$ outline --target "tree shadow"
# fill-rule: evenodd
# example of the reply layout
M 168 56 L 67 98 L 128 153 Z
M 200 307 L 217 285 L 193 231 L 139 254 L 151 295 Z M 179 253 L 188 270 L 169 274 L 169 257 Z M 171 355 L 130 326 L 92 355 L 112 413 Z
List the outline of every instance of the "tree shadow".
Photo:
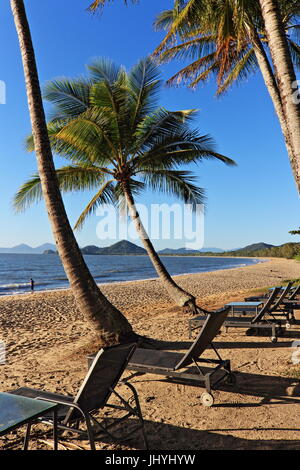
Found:
M 199 430 L 150 421 L 145 421 L 145 427 L 149 440 L 149 445 L 151 450 L 246 450 L 293 450 L 300 449 L 300 439 L 285 439 L 281 437 L 277 439 L 261 439 L 261 437 L 256 439 L 247 439 L 234 436 L 230 434 L 221 434 L 227 432 L 243 431 L 244 429 L 233 429 Z M 282 433 L 292 431 L 300 431 L 299 429 L 289 429 L 283 428 L 277 430 Z M 274 428 L 259 428 L 259 432 L 264 431 L 273 433 Z M 244 430 L 248 432 L 255 432 L 256 428 Z
M 248 373 L 237 371 L 233 371 L 236 378 L 236 384 L 232 385 L 225 382 L 220 382 L 217 387 L 218 391 L 229 392 L 235 395 L 239 395 L 251 397 L 258 397 L 261 401 L 246 403 L 242 402 L 238 403 L 237 402 L 227 403 L 218 402 L 214 404 L 214 408 L 240 408 L 251 407 L 256 408 L 266 404 L 278 405 L 287 404 L 296 404 L 300 405 L 300 380 L 293 377 L 285 377 L 260 374 Z M 165 382 L 190 386 L 199 387 L 199 384 L 192 380 L 189 380 L 178 377 L 155 376 L 155 378 L 151 375 L 138 372 L 130 375 L 130 379 L 134 382 Z M 189 367 L 189 372 L 194 374 L 198 373 L 195 367 Z M 199 388 L 204 391 L 203 387 Z

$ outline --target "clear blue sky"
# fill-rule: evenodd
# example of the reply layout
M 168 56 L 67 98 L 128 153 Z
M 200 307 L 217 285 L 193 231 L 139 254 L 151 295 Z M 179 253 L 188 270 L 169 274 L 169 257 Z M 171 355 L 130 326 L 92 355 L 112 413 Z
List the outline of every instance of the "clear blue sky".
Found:
M 237 168 L 227 167 L 217 162 L 206 162 L 197 168 L 200 186 L 206 188 L 207 202 L 205 222 L 205 246 L 214 246 L 229 249 L 260 241 L 276 244 L 299 240 L 289 235 L 288 231 L 299 226 L 299 199 L 292 176 L 281 132 L 269 98 L 259 73 L 241 85 L 235 87 L 224 97 L 216 99 L 214 82 L 203 85 L 195 92 L 183 88 L 162 89 L 160 104 L 170 109 L 198 108 L 200 112 L 196 124 L 203 134 L 208 133 L 215 139 L 218 151 L 234 159 L 238 164 Z M 103 56 L 130 67 L 143 57 L 151 53 L 163 35 L 152 30 L 152 22 L 158 12 L 173 5 L 173 0 L 141 0 L 139 5 L 124 7 L 119 0 L 107 6 L 101 16 L 91 16 L 85 10 L 89 0 L 37 1 L 26 0 L 26 4 L 36 52 L 41 84 L 50 79 L 63 76 L 74 77 L 85 74 L 85 66 L 92 58 Z M 0 80 L 5 80 L 7 87 L 7 105 L 0 105 L 0 115 L 2 136 L 0 142 L 0 175 L 1 187 L 0 208 L 2 229 L 0 233 L 0 247 L 12 246 L 23 242 L 33 246 L 53 241 L 43 203 L 33 207 L 22 215 L 15 215 L 12 210 L 11 200 L 19 185 L 36 170 L 35 157 L 24 152 L 24 138 L 30 131 L 30 125 L 19 48 L 8 1 L 0 3 L 0 47 L 1 65 Z M 77 194 L 64 197 L 70 220 L 74 223 L 81 207 L 88 201 L 89 194 Z M 92 218 L 77 236 L 80 245 L 94 244 L 102 245 L 96 236 L 97 218 Z M 179 68 L 177 63 L 162 66 L 162 75 L 165 80 Z M 139 202 L 166 202 L 166 198 L 148 193 Z M 160 248 L 171 244 L 163 242 L 155 244 Z

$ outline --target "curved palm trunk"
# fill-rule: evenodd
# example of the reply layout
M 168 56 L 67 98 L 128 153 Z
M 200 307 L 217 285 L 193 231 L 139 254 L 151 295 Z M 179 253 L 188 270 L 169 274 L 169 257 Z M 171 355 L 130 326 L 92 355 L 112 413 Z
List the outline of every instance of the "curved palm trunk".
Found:
M 45 202 L 58 252 L 60 256 L 78 307 L 90 324 L 93 331 L 97 336 L 98 344 L 107 345 L 121 342 L 134 337 L 131 326 L 126 319 L 108 300 L 100 291 L 86 265 L 70 225 L 68 219 L 62 199 L 57 179 L 47 130 L 33 46 L 30 31 L 23 0 L 10 0 L 20 45 L 25 76 L 28 101 L 38 167 Z
M 295 167 L 295 155 L 289 130 L 286 122 L 278 86 L 270 63 L 265 50 L 255 29 L 249 31 L 249 35 L 253 46 L 257 61 L 267 89 L 272 100 L 284 136 L 290 162 L 295 180 L 297 180 L 297 171 Z
M 259 0 L 261 6 L 268 42 L 276 76 L 279 91 L 286 123 L 290 134 L 292 147 L 294 152 L 292 165 L 298 190 L 300 193 L 300 103 L 297 103 L 293 97 L 295 91 L 296 77 L 282 20 L 279 6 L 277 0 Z
M 124 183 L 123 189 L 128 209 L 131 217 L 135 224 L 136 230 L 158 275 L 162 281 L 171 298 L 175 301 L 178 306 L 185 307 L 189 307 L 194 313 L 196 310 L 196 301 L 195 297 L 188 293 L 177 285 L 168 272 L 160 259 L 151 242 L 140 219 L 138 211 L 136 209 L 135 203 L 130 188 Z

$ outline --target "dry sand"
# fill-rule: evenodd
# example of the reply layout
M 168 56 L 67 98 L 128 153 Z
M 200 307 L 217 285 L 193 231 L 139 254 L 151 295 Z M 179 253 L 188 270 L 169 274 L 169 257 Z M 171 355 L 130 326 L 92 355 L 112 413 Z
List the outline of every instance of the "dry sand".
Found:
M 215 405 L 210 409 L 201 405 L 200 398 L 203 389 L 196 386 L 168 383 L 157 376 L 145 375 L 132 379 L 138 391 L 151 449 L 160 450 L 182 449 L 187 450 L 210 449 L 300 449 L 299 407 L 300 403 L 299 366 L 292 364 L 292 341 L 300 341 L 300 327 L 296 325 L 273 345 L 268 336 L 250 336 L 245 334 L 245 330 L 232 329 L 217 336 L 215 343 L 223 358 L 231 360 L 232 368 L 237 374 L 237 386 L 224 385 L 214 393 Z M 66 394 L 75 394 L 87 370 L 86 355 L 89 350 L 89 332 L 83 319 L 77 310 L 70 292 L 66 290 L 0 298 L 0 338 L 5 342 L 7 350 L 7 360 L 5 365 L 0 366 L 0 390 L 5 391 L 25 386 Z M 188 316 L 179 309 L 173 306 L 158 280 L 104 285 L 100 287 L 111 301 L 126 314 L 136 332 L 157 339 L 173 341 L 173 350 L 184 350 L 189 347 L 188 332 Z M 267 262 L 247 267 L 193 275 L 177 276 L 178 283 L 197 297 L 198 304 L 209 309 L 217 308 L 232 300 L 239 300 L 263 287 L 281 284 L 285 279 L 300 278 L 300 263 L 293 260 L 273 259 Z M 142 449 L 142 442 L 138 432 L 125 444 L 117 444 L 104 440 L 97 443 L 98 449 Z M 0 449 L 19 449 L 25 432 L 22 428 L 0 439 Z M 40 434 L 41 424 L 36 429 L 29 448 L 36 449 L 51 449 L 51 438 Z M 77 440 L 68 441 L 62 437 L 62 449 L 87 448 L 87 441 Z M 207 357 L 211 357 L 212 351 L 207 351 Z

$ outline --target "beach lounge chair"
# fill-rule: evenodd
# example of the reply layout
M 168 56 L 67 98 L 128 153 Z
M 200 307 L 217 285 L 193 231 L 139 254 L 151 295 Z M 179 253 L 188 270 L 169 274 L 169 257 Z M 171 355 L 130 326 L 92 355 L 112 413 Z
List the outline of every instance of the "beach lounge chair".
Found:
M 241 309 L 240 312 L 240 316 L 227 317 L 224 323 L 226 329 L 231 327 L 246 328 L 246 329 L 253 328 L 257 330 L 263 329 L 267 329 L 271 330 L 271 342 L 277 342 L 277 331 L 282 332 L 282 323 L 273 316 L 273 310 L 274 302 L 278 294 L 280 288 L 275 288 L 267 301 L 258 312 L 256 315 L 253 315 L 253 309 L 252 307 L 247 311 L 247 302 L 240 302 Z M 200 327 L 204 324 L 209 313 L 205 309 L 201 309 L 205 315 L 198 316 L 189 320 L 189 336 L 191 337 L 192 332 Z M 231 308 L 230 304 L 227 306 Z
M 300 283 L 299 285 L 294 287 L 291 292 L 291 294 L 288 298 L 287 300 L 296 300 L 298 296 L 300 293 Z
M 166 380 L 184 383 L 192 382 L 198 384 L 204 384 L 206 392 L 202 394 L 201 399 L 204 406 L 212 406 L 215 401 L 211 392 L 222 381 L 226 381 L 229 383 L 235 383 L 235 378 L 231 371 L 229 360 L 222 360 L 218 352 L 212 343 L 213 340 L 218 333 L 228 314 L 230 308 L 224 308 L 207 316 L 202 328 L 189 350 L 185 353 L 179 353 L 162 350 L 154 350 L 137 348 L 127 365 L 127 369 L 141 373 L 146 373 L 165 376 Z M 211 346 L 216 356 L 216 359 L 201 358 L 202 354 Z M 91 355 L 88 359 L 90 364 L 93 358 Z
M 141 429 L 145 446 L 147 449 L 147 440 L 144 428 L 144 424 L 136 390 L 131 384 L 125 381 L 121 383 L 127 386 L 134 396 L 130 400 L 125 400 L 115 389 L 136 347 L 136 343 L 119 345 L 102 349 L 95 355 L 88 372 L 75 398 L 25 387 L 9 392 L 10 393 L 57 403 L 60 405 L 58 409 L 58 429 L 71 431 L 77 433 L 87 435 L 89 440 L 91 449 L 95 451 L 95 439 L 101 435 L 105 435 L 118 440 L 122 440 L 112 435 L 111 428 L 116 427 L 122 421 L 131 416 L 137 418 L 138 423 L 133 422 L 134 426 L 127 434 L 126 438 L 138 429 Z M 94 417 L 95 412 L 105 409 L 118 409 L 118 417 L 112 420 L 105 418 L 101 422 Z M 51 424 L 52 415 L 41 418 L 41 422 Z M 113 396 L 118 400 L 120 404 L 108 403 L 109 399 Z M 86 430 L 79 429 L 79 425 L 82 420 L 85 422 Z M 25 435 L 29 436 L 30 430 L 29 424 Z M 124 415 L 120 417 L 120 412 Z
M 282 299 L 286 298 L 290 299 L 295 297 L 299 292 L 300 288 L 300 284 L 295 288 L 292 287 L 294 281 L 290 281 L 286 286 L 282 286 L 278 287 L 278 296 L 280 295 L 281 296 L 282 294 Z M 273 291 L 276 287 L 271 287 L 266 294 L 257 296 L 253 296 L 245 298 L 245 301 L 265 301 L 269 298 Z M 287 295 L 290 294 L 289 296 Z
M 286 320 L 286 326 L 288 329 L 294 321 L 294 316 L 293 312 L 292 303 L 286 302 L 286 300 L 289 300 L 294 293 L 294 292 L 291 293 L 293 282 L 289 282 L 284 288 L 282 287 L 273 288 L 270 292 L 269 297 L 265 298 L 256 298 L 257 301 L 267 302 L 271 297 L 274 301 L 272 308 L 272 314 L 273 318 L 280 317 L 284 317 Z M 245 299 L 246 302 L 251 300 L 252 302 L 255 298 L 251 297 Z M 276 296 L 274 298 L 274 292 L 276 292 Z M 288 293 L 290 295 L 288 298 Z
M 300 283 L 295 289 L 293 293 L 288 298 L 283 300 L 283 302 L 284 306 L 290 310 L 294 311 L 295 310 L 299 310 L 300 308 L 300 299 L 298 296 L 300 289 Z M 295 320 L 294 317 L 294 313 L 293 316 L 293 320 Z

